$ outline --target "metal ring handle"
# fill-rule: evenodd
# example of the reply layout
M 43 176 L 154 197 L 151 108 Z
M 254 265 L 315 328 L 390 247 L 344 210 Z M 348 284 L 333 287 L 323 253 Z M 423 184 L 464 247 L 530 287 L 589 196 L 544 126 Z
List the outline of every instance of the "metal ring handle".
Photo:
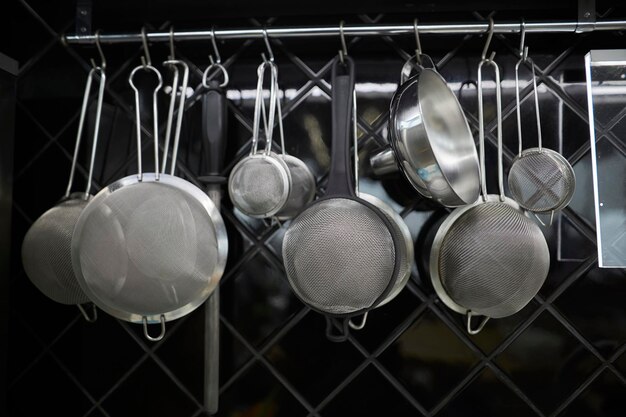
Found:
M 161 172 L 165 172 L 167 165 L 167 160 L 169 149 L 169 144 L 171 135 L 171 131 L 173 123 L 173 118 L 176 101 L 176 95 L 178 90 L 179 76 L 179 72 L 178 67 L 174 64 L 178 61 L 172 60 L 168 60 L 163 62 L 164 67 L 166 65 L 171 67 L 173 71 L 173 76 L 171 88 L 171 95 L 168 110 L 166 125 L 165 137 L 164 146 L 164 151 L 163 155 L 162 162 Z
M 481 193 L 484 202 L 487 198 L 486 176 L 485 167 L 485 145 L 484 118 L 483 99 L 482 76 L 482 66 L 485 64 L 492 66 L 495 74 L 496 92 L 497 133 L 498 149 L 498 181 L 500 201 L 505 201 L 503 178 L 502 143 L 502 122 L 500 72 L 499 67 L 493 60 L 495 53 L 488 59 L 481 60 L 478 66 L 478 76 L 477 84 L 479 131 L 479 151 L 481 182 Z
M 257 72 L 258 77 L 254 116 L 253 127 L 253 135 L 250 155 L 257 153 L 259 136 L 261 127 L 261 113 L 265 111 L 263 95 L 263 84 L 266 68 L 273 65 L 270 61 L 264 60 L 259 66 Z M 275 87 L 270 79 L 270 104 L 269 119 L 265 133 L 266 135 L 266 146 L 264 154 L 269 155 L 271 151 L 271 137 L 275 114 Z
M 266 114 L 264 98 L 261 101 L 261 106 L 262 118 L 264 125 L 264 129 L 266 133 L 266 143 L 265 154 L 270 155 L 273 142 L 273 138 L 275 119 L 277 110 L 276 107 L 279 106 L 278 87 L 278 70 L 276 64 L 272 61 L 266 59 L 264 54 L 262 54 L 263 59 L 267 62 L 270 68 L 270 109 L 269 122 Z M 282 109 L 279 113 L 282 118 Z M 284 149 L 284 139 L 282 143 Z M 282 123 L 279 127 L 282 129 Z
M 173 65 L 176 69 L 176 65 L 183 67 L 183 77 L 180 96 L 177 113 L 176 127 L 175 128 L 170 175 L 174 175 L 176 164 L 179 145 L 180 135 L 182 127 L 182 121 L 186 99 L 186 91 L 188 86 L 189 76 L 189 66 L 184 61 L 178 60 L 170 60 L 164 62 L 164 65 Z M 169 140 L 169 135 L 166 141 L 166 147 L 164 153 L 164 158 L 162 172 L 165 172 L 167 161 L 167 148 Z M 178 88 L 172 90 L 172 99 L 169 106 L 172 107 L 171 103 L 176 97 Z M 168 115 L 168 124 L 171 124 L 171 120 L 172 116 Z
M 354 324 L 351 318 L 348 321 L 348 325 L 354 330 L 361 330 L 365 327 L 368 315 L 369 312 L 365 312 L 362 316 L 361 320 L 359 324 Z
M 522 46 L 523 50 L 520 54 L 520 58 L 515 66 L 516 107 L 518 138 L 518 155 L 521 155 L 523 147 L 522 144 L 521 107 L 519 79 L 519 68 L 522 63 L 529 63 L 531 67 L 533 87 L 533 92 L 535 104 L 535 114 L 537 126 L 538 148 L 541 152 L 542 146 L 542 139 L 538 92 L 536 78 L 534 63 L 531 58 L 528 57 L 528 47 L 523 47 L 523 39 L 522 42 Z
M 84 308 L 81 304 L 77 304 L 77 306 L 84 318 L 88 323 L 92 323 L 96 322 L 98 317 L 97 310 L 95 304 L 91 303 L 92 311 L 92 316 L 89 316 Z
M 160 325 L 161 329 L 159 334 L 155 337 L 151 336 L 148 331 L 147 325 L 148 325 L 147 321 L 147 317 L 145 316 L 142 317 L 143 329 L 144 336 L 150 341 L 155 342 L 162 340 L 166 332 L 165 321 L 165 317 L 162 313 L 160 316 Z
M 153 131 L 154 147 L 155 169 L 155 178 L 158 182 L 160 176 L 158 165 L 159 167 L 158 147 L 158 117 L 157 94 L 161 88 L 163 83 L 162 77 L 159 71 L 151 65 L 140 65 L 133 69 L 129 77 L 129 83 L 135 94 L 135 106 L 136 126 L 138 157 L 138 175 L 139 181 L 143 181 L 141 142 L 141 120 L 140 111 L 139 90 L 135 85 L 133 79 L 135 75 L 140 69 L 148 71 L 151 71 L 157 75 L 158 83 L 153 92 Z
M 211 74 L 209 74 L 212 70 L 216 69 L 222 72 L 224 81 L 218 86 L 221 88 L 226 87 L 229 82 L 229 75 L 225 67 L 221 63 L 217 62 L 213 62 L 207 67 L 203 73 L 202 80 L 202 85 L 206 88 L 210 88 L 208 82 L 216 76 L 220 72 L 216 71 Z

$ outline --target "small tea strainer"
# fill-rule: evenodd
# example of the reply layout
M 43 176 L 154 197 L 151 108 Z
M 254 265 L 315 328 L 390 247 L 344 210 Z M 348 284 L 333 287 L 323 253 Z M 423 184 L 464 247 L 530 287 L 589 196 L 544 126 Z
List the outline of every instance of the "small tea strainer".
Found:
M 237 163 L 231 172 L 228 182 L 228 189 L 230 197 L 235 207 L 248 216 L 256 218 L 266 218 L 274 216 L 284 207 L 288 200 L 291 184 L 291 178 L 288 166 L 284 161 L 271 151 L 276 102 L 276 84 L 274 80 L 275 74 L 269 61 L 265 60 L 258 67 L 258 79 L 255 106 L 252 144 L 250 154 Z M 268 126 L 265 130 L 266 142 L 265 151 L 257 152 L 259 139 L 263 98 L 263 82 L 265 70 L 270 67 L 270 102 Z
M 548 226 L 552 224 L 554 212 L 560 210 L 568 205 L 574 195 L 576 182 L 574 170 L 565 157 L 555 151 L 542 147 L 542 138 L 538 95 L 534 63 L 528 56 L 528 47 L 524 47 L 524 30 L 522 25 L 522 40 L 520 50 L 520 58 L 515 67 L 516 107 L 519 148 L 518 155 L 514 158 L 508 177 L 508 184 L 512 197 L 525 209 L 534 213 L 551 213 Z M 538 147 L 522 150 L 522 133 L 520 109 L 519 67 L 523 63 L 528 63 L 531 67 L 538 140 Z M 536 218 L 545 226 L 544 222 L 535 215 Z

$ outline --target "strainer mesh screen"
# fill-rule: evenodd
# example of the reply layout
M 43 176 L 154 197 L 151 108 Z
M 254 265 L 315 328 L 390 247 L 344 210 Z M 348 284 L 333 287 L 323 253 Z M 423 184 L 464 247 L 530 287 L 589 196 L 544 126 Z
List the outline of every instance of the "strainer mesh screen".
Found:
M 78 263 L 84 278 L 83 284 L 106 305 L 122 311 L 146 316 L 167 313 L 184 306 L 203 295 L 208 295 L 217 283 L 212 281 L 213 269 L 217 263 L 217 248 L 216 233 L 210 218 L 201 204 L 184 192 L 166 183 L 144 182 L 122 187 L 86 209 L 83 229 L 78 237 Z
M 285 235 L 283 243 L 283 256 L 288 279 L 292 288 L 305 303 L 321 311 L 333 314 L 347 314 L 371 307 L 385 291 L 394 278 L 395 250 L 395 242 L 386 225 L 374 211 L 360 202 L 344 198 L 334 198 L 318 202 L 294 219 Z
M 285 195 L 288 190 L 280 167 L 271 161 L 270 157 L 248 157 L 234 168 L 229 178 L 229 190 L 231 199 L 234 205 L 246 214 L 254 216 L 262 216 L 268 213 L 274 212 L 284 205 L 286 199 Z
M 537 212 L 543 212 L 560 209 L 567 203 L 573 191 L 574 179 L 569 169 L 564 169 L 559 160 L 548 153 L 537 150 L 524 152 L 512 165 L 509 175 L 509 186 L 512 196 L 523 208 Z
M 454 222 L 443 240 L 439 256 L 439 271 L 442 284 L 449 297 L 458 304 L 476 313 L 495 318 L 511 315 L 525 306 L 539 290 L 547 275 L 550 261 L 546 242 L 538 226 L 515 209 L 504 203 L 492 202 L 478 205 L 470 209 Z
M 31 227 L 25 236 L 22 248 L 22 260 L 26 274 L 36 287 L 45 295 L 55 301 L 64 304 L 80 304 L 90 301 L 79 285 L 72 269 L 71 252 L 71 243 L 74 227 L 87 202 L 81 199 L 69 199 L 52 208 L 42 215 Z
M 277 215 L 280 217 L 293 217 L 309 203 L 313 200 L 315 193 L 315 181 L 311 172 L 305 164 L 301 160 L 289 155 L 279 155 L 288 166 L 291 178 L 291 185 L 288 198 L 286 203 Z

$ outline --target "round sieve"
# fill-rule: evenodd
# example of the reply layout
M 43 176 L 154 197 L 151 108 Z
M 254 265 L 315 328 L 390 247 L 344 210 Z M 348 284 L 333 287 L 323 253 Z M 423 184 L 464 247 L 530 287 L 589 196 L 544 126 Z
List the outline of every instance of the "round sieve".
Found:
M 481 198 L 471 205 L 455 209 L 443 222 L 436 233 L 430 255 L 430 274 L 433 285 L 439 297 L 451 310 L 467 315 L 467 331 L 474 335 L 481 330 L 488 319 L 508 316 L 522 309 L 538 291 L 547 276 L 550 260 L 546 241 L 538 226 L 523 214 L 516 203 L 504 195 L 502 165 L 502 124 L 500 79 L 499 68 L 493 60 L 493 54 L 487 60 L 486 53 L 491 35 L 492 21 L 490 21 L 490 34 L 478 68 L 478 94 L 481 183 Z M 485 167 L 482 65 L 492 66 L 495 73 L 498 151 L 498 177 L 499 195 L 487 195 Z M 472 329 L 471 318 L 480 314 L 485 317 L 477 328 Z
M 518 155 L 514 158 L 508 177 L 508 183 L 511 194 L 516 201 L 525 209 L 535 213 L 544 213 L 551 212 L 551 225 L 554 212 L 567 206 L 574 194 L 576 181 L 573 169 L 565 157 L 552 150 L 542 147 L 542 137 L 540 120 L 539 103 L 534 64 L 527 54 L 529 49 L 522 44 L 520 58 L 515 67 L 516 101 L 517 123 L 519 147 Z M 519 67 L 523 63 L 528 63 L 531 67 L 538 140 L 538 147 L 522 150 L 522 131 L 520 109 Z
M 25 236 L 22 246 L 22 261 L 26 274 L 34 285 L 45 295 L 58 303 L 79 305 L 80 310 L 88 321 L 93 321 L 95 317 L 88 317 L 80 305 L 90 300 L 80 287 L 72 268 L 71 255 L 71 247 L 72 233 L 81 213 L 86 206 L 91 197 L 90 193 L 93 170 L 98 138 L 106 77 L 104 66 L 91 68 L 88 75 L 83 98 L 75 146 L 67 189 L 64 197 L 60 202 L 37 219 L 30 228 Z M 98 92 L 95 122 L 88 175 L 86 188 L 84 193 L 71 193 L 80 144 L 83 132 L 92 83 L 96 72 L 100 78 Z
M 274 80 L 276 74 L 270 61 L 265 60 L 258 68 L 258 79 L 255 106 L 252 144 L 250 154 L 237 163 L 231 172 L 228 182 L 228 189 L 230 197 L 235 207 L 248 216 L 258 218 L 265 218 L 274 216 L 286 205 L 289 196 L 291 181 L 289 169 L 286 163 L 275 154 L 271 152 L 273 127 L 275 114 L 276 98 L 276 84 Z M 263 98 L 263 84 L 264 74 L 267 67 L 270 67 L 270 98 L 269 121 L 265 130 L 266 142 L 265 151 L 257 152 L 259 137 Z
M 355 194 L 354 179 L 349 168 L 350 125 L 354 85 L 354 62 L 347 56 L 343 56 L 343 63 L 337 58 L 332 67 L 332 114 L 333 128 L 331 165 L 326 195 L 311 204 L 292 221 L 284 237 L 282 251 L 288 280 L 293 291 L 302 301 L 313 309 L 330 317 L 344 317 L 343 329 L 347 331 L 349 318 L 366 312 L 380 304 L 392 290 L 401 270 L 399 242 L 389 219 L 375 206 Z M 327 326 L 327 336 L 332 340 L 339 341 L 347 339 L 346 332 L 341 336 L 332 336 Z
M 133 69 L 128 81 L 135 94 L 135 109 L 138 159 L 138 174 L 125 177 L 106 187 L 96 195 L 81 214 L 72 238 L 72 263 L 81 287 L 101 309 L 120 319 L 136 323 L 143 323 L 145 336 L 152 341 L 159 340 L 164 336 L 166 320 L 172 320 L 187 314 L 203 303 L 217 285 L 224 269 L 227 247 L 226 232 L 218 210 L 208 196 L 193 184 L 180 178 L 159 172 L 157 94 L 162 85 L 161 74 L 148 62 Z M 152 92 L 152 130 L 154 149 L 155 173 L 144 173 L 142 169 L 141 140 L 140 94 L 133 79 L 139 71 L 154 74 L 159 82 Z M 155 337 L 148 335 L 147 324 L 161 322 L 161 333 Z

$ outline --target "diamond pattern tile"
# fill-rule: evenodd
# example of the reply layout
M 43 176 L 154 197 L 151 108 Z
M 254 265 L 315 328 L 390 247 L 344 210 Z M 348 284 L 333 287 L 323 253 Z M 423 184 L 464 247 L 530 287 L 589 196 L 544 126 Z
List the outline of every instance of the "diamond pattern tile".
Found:
M 514 382 L 547 414 L 551 412 L 600 365 L 599 361 L 548 313 L 544 312 L 501 354 L 497 356 L 496 362 L 500 368 L 509 374 Z
M 438 403 L 477 363 L 478 359 L 433 312 L 429 311 L 422 316 L 418 317 L 412 325 L 380 356 L 381 363 L 395 376 L 399 379 L 420 404 L 429 409 Z
M 386 146 L 388 105 L 397 84 L 401 66 L 415 48 L 413 37 L 347 38 L 349 53 L 357 62 L 361 188 L 386 200 L 404 217 L 416 246 L 411 282 L 393 302 L 372 312 L 365 330 L 353 332 L 352 342 L 335 345 L 324 338 L 324 321 L 321 315 L 306 310 L 290 291 L 281 263 L 281 240 L 288 225 L 248 218 L 233 208 L 225 193 L 222 209 L 228 231 L 230 250 L 227 269 L 221 285 L 220 415 L 237 416 L 429 415 L 442 416 L 622 416 L 626 407 L 623 399 L 625 364 L 623 324 L 624 272 L 589 267 L 595 257 L 591 172 L 582 56 L 590 49 L 623 47 L 623 36 L 595 33 L 585 36 L 562 34 L 529 36 L 527 42 L 540 74 L 541 117 L 544 145 L 560 151 L 574 163 L 578 182 L 576 196 L 557 224 L 545 231 L 553 257 L 550 274 L 538 300 L 511 317 L 491 321 L 480 335 L 466 337 L 462 317 L 447 310 L 434 295 L 428 276 L 425 238 L 433 223 L 446 212 L 417 194 L 400 174 L 374 178 L 367 158 Z M 206 416 L 201 407 L 203 389 L 203 309 L 168 325 L 170 335 L 156 346 L 143 341 L 141 326 L 122 323 L 104 315 L 94 325 L 85 324 L 74 307 L 57 305 L 40 294 L 22 273 L 18 250 L 29 223 L 55 203 L 63 193 L 70 164 L 82 91 L 93 48 L 62 45 L 54 40 L 55 32 L 73 31 L 74 2 L 12 1 L 10 31 L 24 35 L 12 38 L 4 51 L 22 61 L 19 85 L 15 170 L 11 292 L 10 391 L 12 417 L 54 413 L 88 417 L 138 415 Z M 283 98 L 285 138 L 288 152 L 305 160 L 323 188 L 329 165 L 331 133 L 329 63 L 340 46 L 339 39 L 331 38 L 272 40 Z M 133 99 L 127 80 L 130 69 L 139 64 L 140 45 L 105 45 L 109 74 L 93 189 L 136 172 Z M 218 42 L 229 71 L 229 132 L 224 174 L 249 151 L 256 72 L 264 43 L 243 41 Z M 476 70 L 484 36 L 423 36 L 422 43 L 461 102 L 474 133 L 476 129 Z M 505 170 L 517 149 L 514 78 L 518 36 L 495 36 L 492 46 L 502 70 L 504 110 Z M 202 173 L 200 134 L 201 108 L 197 103 L 186 112 L 179 162 L 188 180 Z M 276 25 L 334 24 L 342 18 L 351 23 L 395 23 L 408 20 L 406 14 L 278 18 Z M 493 83 L 486 82 L 486 124 L 488 128 L 487 162 L 489 191 L 496 190 Z M 191 85 L 196 86 L 211 46 L 206 42 L 175 45 L 177 54 L 192 63 Z M 527 94 L 521 107 L 525 147 L 535 145 L 533 98 Z M 624 134 L 624 119 L 614 118 L 624 107 L 616 102 L 614 113 L 598 126 L 609 125 L 616 136 Z M 262 26 L 274 20 L 224 19 L 217 27 Z M 159 63 L 168 55 L 167 44 L 151 44 L 152 62 Z M 96 23 L 111 32 L 129 23 L 110 16 Z M 76 187 L 83 187 L 87 149 L 82 145 Z M 464 21 L 483 18 L 468 11 L 449 14 L 452 20 Z M 152 165 L 148 136 L 143 137 L 146 170 Z M 148 27 L 184 26 L 183 21 L 149 22 Z M 523 70 L 521 85 L 528 94 L 528 69 Z M 428 20 L 441 20 L 445 15 L 434 13 Z M 540 303 L 555 298 L 553 308 Z

